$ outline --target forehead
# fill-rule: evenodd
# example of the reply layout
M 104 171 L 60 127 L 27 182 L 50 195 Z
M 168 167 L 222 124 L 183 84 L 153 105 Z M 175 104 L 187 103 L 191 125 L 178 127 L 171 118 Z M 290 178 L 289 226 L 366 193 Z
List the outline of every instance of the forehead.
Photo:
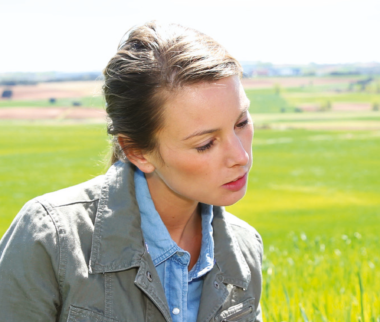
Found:
M 239 114 L 248 107 L 249 102 L 246 96 L 238 76 L 232 76 L 213 82 L 204 82 L 193 85 L 186 86 L 179 89 L 173 94 L 168 96 L 164 108 L 164 126 L 163 131 L 171 134 L 184 135 L 189 131 L 200 130 L 204 130 L 204 127 L 215 126 L 219 127 L 229 121 L 235 122 Z

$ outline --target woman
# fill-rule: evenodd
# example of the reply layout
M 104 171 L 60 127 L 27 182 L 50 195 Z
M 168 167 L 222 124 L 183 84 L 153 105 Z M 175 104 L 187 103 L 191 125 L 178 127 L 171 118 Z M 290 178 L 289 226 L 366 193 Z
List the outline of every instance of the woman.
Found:
M 239 79 L 241 68 L 238 62 L 211 38 L 194 30 L 175 25 L 163 26 L 150 22 L 131 31 L 105 69 L 104 91 L 109 119 L 108 131 L 113 137 L 112 165 L 106 174 L 79 185 L 39 197 L 27 203 L 16 217 L 0 243 L 0 321 L 187 321 L 262 321 L 260 308 L 262 244 L 259 234 L 246 223 L 227 213 L 223 207 L 235 203 L 244 196 L 252 160 L 251 146 L 253 134 L 253 125 L 248 111 L 249 103 Z

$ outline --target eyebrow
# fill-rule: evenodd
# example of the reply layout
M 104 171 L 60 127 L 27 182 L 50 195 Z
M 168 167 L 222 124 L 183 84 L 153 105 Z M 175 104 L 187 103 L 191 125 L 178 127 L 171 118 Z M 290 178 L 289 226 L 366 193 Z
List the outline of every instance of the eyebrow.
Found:
M 182 140 L 184 141 L 196 136 L 199 136 L 216 132 L 220 130 L 219 128 L 215 129 L 212 129 L 200 131 L 197 131 L 193 133 Z M 244 109 L 240 114 L 237 119 L 238 120 L 247 112 L 249 108 L 250 103 L 249 100 Z

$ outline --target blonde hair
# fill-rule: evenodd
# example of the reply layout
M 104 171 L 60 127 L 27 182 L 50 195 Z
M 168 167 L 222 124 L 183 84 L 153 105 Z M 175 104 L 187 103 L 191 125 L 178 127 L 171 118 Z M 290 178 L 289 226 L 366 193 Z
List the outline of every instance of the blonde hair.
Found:
M 242 69 L 238 61 L 234 58 L 218 43 L 210 37 L 198 31 L 175 24 L 161 25 L 153 21 L 131 29 L 120 43 L 116 54 L 112 57 L 104 71 L 105 82 L 103 88 L 105 99 L 107 105 L 106 109 L 109 120 L 107 132 L 113 136 L 111 164 L 119 160 L 125 160 L 124 152 L 119 145 L 116 138 L 119 134 L 123 134 L 124 150 L 133 149 L 138 149 L 145 152 L 157 151 L 158 143 L 154 135 L 163 127 L 163 111 L 162 107 L 166 99 L 170 97 L 170 93 L 184 86 L 206 81 L 213 81 L 235 75 L 241 76 Z

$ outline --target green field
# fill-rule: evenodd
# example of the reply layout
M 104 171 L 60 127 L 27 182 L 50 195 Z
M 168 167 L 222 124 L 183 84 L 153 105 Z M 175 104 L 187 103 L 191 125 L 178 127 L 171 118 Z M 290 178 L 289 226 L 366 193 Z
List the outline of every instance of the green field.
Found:
M 380 239 L 379 235 L 380 209 L 380 131 L 354 131 L 256 130 L 253 149 L 254 163 L 249 179 L 249 187 L 246 198 L 228 209 L 254 226 L 261 234 L 264 241 L 265 255 L 263 267 L 264 282 L 262 304 L 266 321 L 359 321 L 380 322 Z M 4 233 L 13 218 L 26 201 L 38 195 L 85 181 L 105 171 L 103 160 L 108 146 L 104 125 L 52 125 L 8 123 L 0 123 L 0 236 Z M 282 123 L 282 113 L 269 118 L 264 116 L 253 116 L 263 122 Z M 301 122 L 297 115 L 288 115 L 288 121 Z M 372 119 L 372 114 L 362 117 Z
M 267 321 L 358 321 L 358 316 L 363 321 L 377 321 L 380 317 L 380 239 L 379 235 L 380 209 L 380 132 L 314 132 L 302 130 L 287 131 L 259 131 L 256 135 L 254 146 L 254 165 L 250 178 L 250 188 L 244 200 L 231 208 L 233 212 L 256 227 L 263 236 L 265 247 L 263 306 Z
M 68 98 L 58 98 L 54 104 L 50 103 L 48 99 L 28 100 L 0 99 L 0 108 L 24 108 L 47 107 L 45 108 L 52 107 L 71 107 L 75 101 L 84 107 L 97 108 L 103 108 L 105 104 L 103 97 L 99 96 L 88 96 L 90 97 Z

